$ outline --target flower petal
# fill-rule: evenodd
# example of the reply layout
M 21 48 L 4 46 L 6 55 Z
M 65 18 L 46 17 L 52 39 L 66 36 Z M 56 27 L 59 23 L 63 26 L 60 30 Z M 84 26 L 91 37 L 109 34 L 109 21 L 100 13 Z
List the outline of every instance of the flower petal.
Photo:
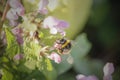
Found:
M 77 80 L 87 80 L 87 77 L 84 75 L 80 74 L 79 73 L 76 77 Z
M 97 80 L 99 79 L 95 76 L 89 76 L 88 75 L 87 80 Z
M 54 11 L 59 5 L 59 0 L 49 0 L 49 2 L 48 7 L 50 11 Z
M 57 34 L 57 29 L 55 28 L 50 28 L 50 33 L 53 34 Z
M 44 19 L 43 23 L 43 27 L 46 28 L 52 28 L 57 25 L 57 22 L 55 18 L 51 16 L 48 16 L 48 17 Z
M 42 11 L 48 4 L 49 3 L 48 0 L 41 0 L 38 6 L 40 8 L 38 10 Z
M 11 9 L 7 12 L 6 17 L 8 20 L 17 20 L 18 19 L 18 15 L 17 15 L 15 10 L 13 9 Z
M 19 60 L 23 58 L 23 54 L 21 52 L 20 54 L 16 54 L 14 57 L 15 60 Z
M 112 63 L 108 63 L 104 66 L 103 71 L 104 71 L 104 75 L 111 75 L 114 71 L 114 67 Z
M 19 0 L 8 0 L 8 5 L 9 3 L 10 7 L 15 9 L 22 5 Z
M 61 61 L 61 56 L 54 52 L 53 52 L 47 57 L 50 58 L 52 60 L 53 60 L 57 63 L 59 64 Z
M 25 10 L 23 6 L 21 6 L 17 8 L 16 11 L 19 16 L 23 16 L 25 12 Z
M 105 75 L 103 78 L 103 80 L 112 80 L 112 76 L 110 75 Z
M 57 28 L 58 27 L 62 29 L 66 28 L 70 25 L 65 21 L 61 20 L 58 20 Z

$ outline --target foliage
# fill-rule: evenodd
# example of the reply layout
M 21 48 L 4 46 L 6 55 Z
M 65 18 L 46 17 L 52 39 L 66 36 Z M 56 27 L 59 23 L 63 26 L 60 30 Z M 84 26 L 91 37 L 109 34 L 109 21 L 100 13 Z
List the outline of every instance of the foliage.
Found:
M 3 20 L 1 24 L 0 22 L 1 38 L 0 49 L 5 49 L 0 51 L 0 64 L 0 79 L 3 80 L 65 80 L 75 80 L 76 73 L 77 74 L 82 74 L 89 75 L 93 74 L 102 79 L 103 74 L 102 73 L 103 64 L 102 62 L 98 60 L 94 60 L 88 57 L 88 54 L 92 46 L 90 42 L 87 38 L 87 34 L 85 33 L 78 34 L 83 28 L 89 15 L 90 9 L 92 4 L 92 0 L 78 0 L 44 0 L 20 0 L 22 1 L 16 0 L 5 0 L 5 7 L 3 10 L 3 6 L 0 5 L 0 12 L 2 12 L 3 16 L 2 15 Z M 63 44 L 62 40 L 66 40 Z M 74 40 L 69 40 L 72 39 Z

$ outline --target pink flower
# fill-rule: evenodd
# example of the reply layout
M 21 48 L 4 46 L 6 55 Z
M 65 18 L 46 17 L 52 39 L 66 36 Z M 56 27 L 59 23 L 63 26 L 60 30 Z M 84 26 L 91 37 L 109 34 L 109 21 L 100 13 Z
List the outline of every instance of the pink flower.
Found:
M 8 0 L 8 2 L 11 8 L 15 10 L 13 11 L 18 14 L 17 15 L 21 16 L 24 15 L 25 10 L 23 6 L 20 2 L 19 0 Z
M 23 54 L 21 52 L 20 54 L 16 54 L 14 57 L 15 60 L 19 60 L 23 59 Z
M 47 57 L 50 58 L 52 60 L 53 60 L 57 63 L 59 64 L 61 61 L 61 56 L 54 52 L 52 53 Z
M 23 32 L 22 28 L 16 27 L 12 29 L 13 34 L 16 35 L 24 33 Z
M 16 27 L 12 29 L 13 34 L 16 36 L 16 39 L 19 45 L 22 45 L 24 41 L 23 40 L 22 34 L 23 32 L 22 28 Z
M 58 19 L 51 16 L 49 16 L 46 18 L 45 19 L 43 22 L 43 27 L 45 28 L 49 28 L 50 29 L 50 33 L 53 34 L 57 34 L 57 32 L 61 33 L 64 37 L 65 35 L 64 29 L 68 27 L 69 25 L 66 21 L 60 20 L 58 20 Z
M 38 12 L 42 14 L 47 14 L 48 12 L 47 8 L 45 7 L 48 5 L 49 1 L 47 0 L 41 0 L 39 3 L 39 7 Z
M 23 6 L 22 5 L 19 0 L 8 0 L 8 5 L 9 3 L 10 7 L 15 9 L 19 7 L 19 6 Z
M 104 74 L 103 80 L 112 80 L 112 74 L 114 71 L 114 67 L 112 63 L 108 63 L 104 66 L 103 70 Z
M 25 10 L 23 6 L 21 6 L 16 9 L 16 13 L 20 16 L 23 16 L 25 12 Z
M 11 26 L 17 26 L 18 25 L 17 18 L 18 20 L 18 16 L 23 16 L 25 11 L 25 10 L 23 6 L 19 1 L 20 0 L 8 0 L 8 4 L 10 5 L 11 9 L 7 12 L 6 17 L 9 21 Z
M 6 17 L 8 20 L 17 20 L 18 18 L 18 16 L 14 9 L 11 9 L 7 12 Z
M 80 74 L 79 73 L 76 77 L 77 80 L 98 80 L 96 76 L 87 76 Z
M 18 19 L 18 16 L 14 10 L 15 9 L 11 9 L 7 12 L 6 17 L 8 19 L 11 26 L 17 26 L 17 24 L 18 24 L 16 20 Z

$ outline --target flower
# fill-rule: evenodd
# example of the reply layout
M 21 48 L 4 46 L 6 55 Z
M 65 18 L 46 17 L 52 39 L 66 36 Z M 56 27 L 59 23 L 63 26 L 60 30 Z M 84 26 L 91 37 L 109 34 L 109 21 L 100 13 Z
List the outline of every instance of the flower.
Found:
M 8 0 L 8 5 L 9 3 L 10 7 L 15 9 L 21 6 L 22 6 L 22 5 L 19 0 Z
M 104 74 L 103 80 L 112 80 L 112 76 L 111 75 L 114 71 L 114 67 L 112 63 L 108 63 L 104 66 L 103 70 Z
M 10 6 L 14 11 L 14 13 L 17 13 L 17 15 L 22 16 L 24 15 L 25 10 L 23 6 L 20 2 L 19 0 L 8 0 L 8 3 Z
M 91 76 L 87 76 L 80 74 L 79 73 L 76 77 L 77 80 L 98 80 L 96 76 L 92 76 L 91 74 Z
M 11 26 L 17 26 L 17 21 L 16 21 L 18 18 L 18 16 L 14 10 L 15 9 L 11 9 L 7 12 L 6 17 L 9 21 Z
M 24 41 L 23 40 L 22 34 L 23 32 L 22 28 L 16 27 L 12 29 L 13 34 L 16 36 L 16 39 L 19 45 L 22 45 Z
M 24 7 L 23 6 L 19 1 L 20 0 L 8 0 L 8 3 L 10 6 L 11 7 L 9 11 L 7 12 L 6 17 L 9 21 L 11 26 L 17 26 L 18 24 L 17 20 L 19 16 L 23 16 L 25 11 Z
M 59 64 L 61 61 L 61 56 L 54 52 L 53 52 L 47 57 L 50 58 L 52 60 L 53 60 L 57 63 Z
M 39 3 L 38 8 L 39 6 L 38 12 L 42 14 L 47 14 L 48 12 L 47 8 L 45 7 L 48 5 L 49 1 L 47 0 L 41 0 Z
M 50 16 L 49 16 L 46 18 L 45 19 L 43 22 L 43 28 L 49 28 L 50 29 L 50 33 L 53 34 L 57 34 L 57 32 L 61 33 L 61 35 L 65 36 L 65 32 L 64 29 L 66 29 L 69 25 L 66 21 L 60 20 L 54 17 Z
M 23 54 L 21 53 L 17 54 L 14 56 L 15 61 L 16 60 L 20 60 L 23 59 Z

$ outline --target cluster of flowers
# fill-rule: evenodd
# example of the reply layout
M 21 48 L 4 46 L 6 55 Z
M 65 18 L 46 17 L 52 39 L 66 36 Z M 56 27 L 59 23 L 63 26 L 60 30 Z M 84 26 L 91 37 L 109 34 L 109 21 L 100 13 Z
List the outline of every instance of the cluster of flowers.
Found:
M 24 36 L 24 29 L 20 27 L 18 27 L 20 23 L 19 22 L 18 20 L 20 16 L 21 17 L 23 18 L 25 14 L 25 9 L 21 3 L 20 0 L 8 0 L 8 5 L 9 3 L 10 8 L 6 15 L 6 17 L 9 21 L 9 24 L 13 27 L 12 29 L 12 33 L 14 34 L 19 45 L 23 45 L 24 41 L 23 34 Z M 51 35 L 55 35 L 59 33 L 60 35 L 64 37 L 66 34 L 64 30 L 70 25 L 65 21 L 64 20 L 60 20 L 52 16 L 48 16 L 43 20 L 42 24 L 42 28 L 47 29 L 48 29 Z M 49 1 L 47 0 L 40 0 L 39 5 L 39 7 L 37 11 L 38 14 L 47 15 L 48 13 L 47 6 L 49 3 Z M 51 59 L 52 61 L 53 59 L 56 63 L 60 63 L 61 61 L 61 57 L 58 53 L 54 52 L 53 52 L 49 55 L 46 56 Z M 14 59 L 19 60 L 23 58 L 23 54 L 20 53 L 16 55 L 15 54 Z M 31 37 L 33 35 L 35 34 L 33 32 L 31 35 L 31 32 L 29 32 Z M 53 46 L 55 49 L 54 45 Z
M 104 66 L 103 70 L 104 74 L 103 80 L 112 80 L 112 74 L 114 71 L 114 67 L 112 63 L 108 63 Z M 80 74 L 79 73 L 76 77 L 77 80 L 98 80 L 98 78 L 97 77 L 93 75 L 87 76 Z

